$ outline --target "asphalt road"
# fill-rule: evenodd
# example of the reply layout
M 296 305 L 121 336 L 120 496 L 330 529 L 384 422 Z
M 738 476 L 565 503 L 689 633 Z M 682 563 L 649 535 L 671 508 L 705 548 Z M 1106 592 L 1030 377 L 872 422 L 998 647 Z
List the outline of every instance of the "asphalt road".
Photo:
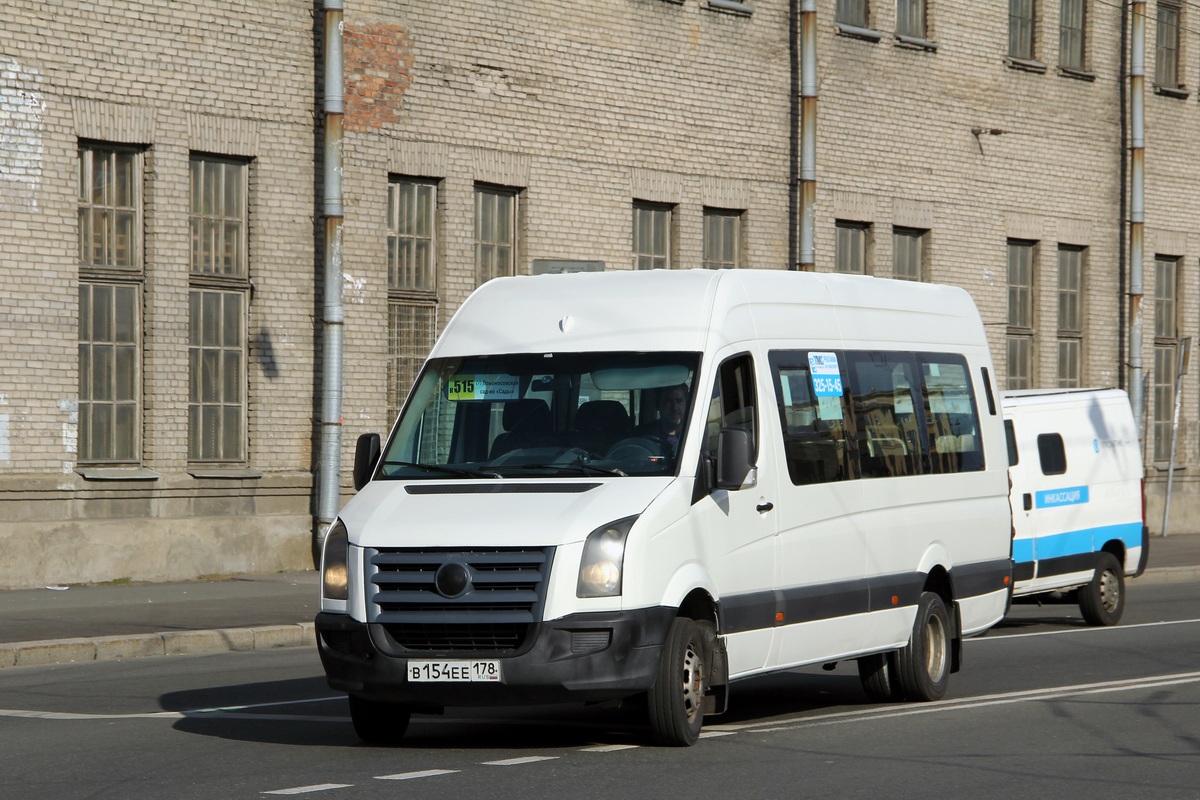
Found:
M 305 648 L 7 669 L 0 673 L 0 798 L 242 798 L 304 795 L 319 798 L 582 798 L 872 798 L 1200 798 L 1200 582 L 1131 587 L 1124 619 L 1118 628 L 1084 627 L 1074 606 L 1017 606 L 1006 623 L 966 645 L 964 670 L 952 677 L 948 699 L 934 704 L 871 705 L 865 701 L 852 663 L 827 673 L 817 667 L 736 684 L 731 713 L 706 723 L 704 738 L 691 749 L 649 747 L 639 712 L 629 709 L 563 707 L 449 712 L 445 717 L 415 717 L 404 747 L 392 749 L 365 747 L 353 736 L 344 699 L 326 688 L 315 652 Z

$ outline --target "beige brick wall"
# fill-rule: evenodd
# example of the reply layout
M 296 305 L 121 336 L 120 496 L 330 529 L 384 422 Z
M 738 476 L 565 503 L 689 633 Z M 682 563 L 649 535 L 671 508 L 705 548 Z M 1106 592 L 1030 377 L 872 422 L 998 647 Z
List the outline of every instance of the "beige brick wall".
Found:
M 0 505 L 22 504 L 20 537 L 59 530 L 37 568 L 67 562 L 65 542 L 85 542 L 89 515 L 127 514 L 125 540 L 152 542 L 159 564 L 177 529 L 216 530 L 223 514 L 272 538 L 280 528 L 255 517 L 283 514 L 305 540 L 317 443 L 320 324 L 320 9 L 296 2 L 54 3 L 17 0 L 5 9 L 6 46 L 0 60 L 0 159 L 0 275 L 0 335 Z M 477 182 L 521 189 L 519 272 L 542 258 L 600 260 L 611 270 L 631 265 L 630 205 L 635 199 L 674 204 L 677 265 L 700 263 L 704 206 L 745 210 L 744 263 L 755 268 L 784 268 L 789 258 L 790 2 L 758 0 L 749 15 L 716 10 L 706 0 L 360 1 L 346 8 L 344 492 L 356 435 L 387 429 L 386 197 L 389 174 L 439 180 L 438 317 L 442 325 L 474 287 L 473 192 Z M 928 228 L 931 278 L 971 290 L 987 322 L 999 378 L 1005 372 L 1006 239 L 1036 239 L 1035 384 L 1055 381 L 1056 253 L 1059 244 L 1087 245 L 1085 383 L 1116 386 L 1123 359 L 1120 268 L 1121 126 L 1120 10 L 1112 3 L 1088 2 L 1088 79 L 1058 70 L 1058 3 L 1039 2 L 1037 72 L 1008 64 L 1006 5 L 928 2 L 931 49 L 905 45 L 894 36 L 894 3 L 872 3 L 869 40 L 838 32 L 831 3 L 818 3 L 817 269 L 831 270 L 837 219 L 872 224 L 872 272 L 892 274 L 892 226 Z M 144 463 L 160 480 L 99 485 L 74 473 L 73 410 L 77 400 L 76 347 L 75 156 L 80 136 L 145 146 Z M 196 479 L 186 465 L 187 161 L 191 150 L 251 158 L 249 465 L 260 479 Z M 1154 253 L 1183 258 L 1183 334 L 1200 335 L 1198 201 L 1197 100 L 1150 93 L 1146 99 L 1145 373 L 1152 372 Z M 1178 526 L 1200 526 L 1200 488 L 1186 472 L 1176 478 Z M 1195 87 L 1200 39 L 1184 20 L 1184 83 Z M 1195 467 L 1200 430 L 1185 423 L 1178 462 Z M 1200 417 L 1195 372 L 1185 385 L 1184 421 Z M 106 578 L 136 572 L 134 560 L 114 558 Z M 18 535 L 14 524 L 0 523 L 0 547 Z M 1152 76 L 1155 32 L 1152 17 L 1146 36 Z M 1152 467 L 1152 495 L 1163 481 Z
M 4 8 L 4 55 L 0 57 L 0 103 L 9 114 L 0 114 L 1 178 L 0 327 L 0 530 L 0 587 L 130 577 L 152 579 L 309 566 L 316 293 L 315 238 L 315 23 L 311 3 L 146 3 L 18 2 Z M 81 139 L 144 147 L 143 464 L 157 479 L 89 481 L 75 472 L 78 357 L 77 149 Z M 258 478 L 199 478 L 189 474 L 187 455 L 188 347 L 188 161 L 190 152 L 250 158 L 250 273 L 255 289 L 249 312 L 249 463 Z

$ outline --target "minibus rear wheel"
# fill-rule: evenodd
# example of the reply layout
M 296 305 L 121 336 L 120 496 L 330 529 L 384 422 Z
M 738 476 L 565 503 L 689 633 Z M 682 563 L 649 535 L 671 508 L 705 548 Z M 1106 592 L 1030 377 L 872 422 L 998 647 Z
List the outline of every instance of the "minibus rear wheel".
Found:
M 1125 594 L 1124 575 L 1120 564 L 1115 556 L 1107 552 L 1100 552 L 1092 581 L 1078 590 L 1079 606 L 1085 621 L 1091 626 L 1111 626 L 1117 624 L 1122 616 Z
M 909 643 L 897 653 L 896 662 L 900 688 L 908 700 L 933 701 L 941 699 L 947 690 L 952 658 L 951 630 L 949 616 L 944 602 L 938 594 L 926 590 L 920 596 L 912 633 Z
M 674 621 L 663 650 L 655 682 L 647 694 L 650 728 L 656 742 L 667 746 L 690 746 L 697 741 L 703 721 L 704 699 L 708 684 L 708 669 L 704 639 L 697 623 L 688 617 L 677 617 Z
M 356 733 L 363 742 L 374 745 L 396 745 L 403 739 L 411 718 L 411 709 L 405 704 L 376 701 L 350 695 L 348 699 L 352 722 Z

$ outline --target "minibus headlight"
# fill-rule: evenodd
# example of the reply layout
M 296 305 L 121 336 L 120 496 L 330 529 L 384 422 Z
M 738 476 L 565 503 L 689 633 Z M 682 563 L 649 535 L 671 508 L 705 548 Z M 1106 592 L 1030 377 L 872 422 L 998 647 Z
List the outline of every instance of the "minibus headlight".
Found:
M 347 571 L 348 549 L 348 535 L 345 525 L 338 519 L 329 529 L 325 538 L 322 559 L 322 597 L 333 600 L 348 600 L 348 576 Z
M 577 597 L 605 597 L 620 596 L 622 589 L 623 560 L 627 535 L 637 516 L 620 520 L 597 528 L 586 539 L 581 560 L 577 588 Z

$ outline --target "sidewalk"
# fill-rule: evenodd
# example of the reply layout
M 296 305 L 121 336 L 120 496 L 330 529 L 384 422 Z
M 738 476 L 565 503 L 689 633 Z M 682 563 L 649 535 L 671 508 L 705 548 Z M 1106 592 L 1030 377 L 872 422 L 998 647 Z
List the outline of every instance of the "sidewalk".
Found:
M 0 668 L 70 662 L 120 659 L 154 655 L 194 654 L 316 645 L 313 621 L 318 609 L 319 575 L 314 571 L 262 575 L 247 575 L 207 581 L 79 586 L 0 591 Z M 1200 580 L 1200 532 L 1151 538 L 1147 572 L 1133 584 Z

